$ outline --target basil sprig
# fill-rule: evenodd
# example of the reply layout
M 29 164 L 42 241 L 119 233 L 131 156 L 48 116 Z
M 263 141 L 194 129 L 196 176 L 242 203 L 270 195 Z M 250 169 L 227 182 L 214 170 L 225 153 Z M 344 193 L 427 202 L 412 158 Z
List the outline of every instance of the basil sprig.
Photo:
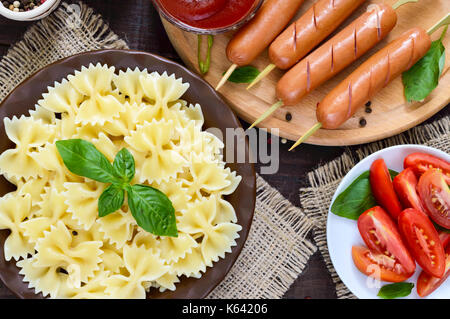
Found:
M 379 291 L 378 296 L 383 299 L 394 299 L 408 296 L 411 292 L 414 287 L 414 283 L 403 282 L 399 282 L 401 283 L 396 283 L 384 285 Z
M 403 73 L 402 78 L 404 88 L 405 96 L 408 102 L 413 101 L 423 101 L 437 86 L 445 64 L 445 48 L 442 42 L 444 36 L 447 30 L 448 25 L 444 30 L 439 40 L 433 41 L 429 50 L 426 55 L 407 71 Z
M 251 83 L 260 73 L 260 71 L 256 68 L 252 66 L 245 66 L 237 68 L 236 68 L 228 79 L 228 81 L 235 83 Z
M 104 217 L 116 211 L 121 208 L 125 200 L 126 195 L 131 212 L 140 227 L 149 232 L 158 236 L 163 236 L 178 237 L 175 215 L 175 210 L 169 198 L 162 192 L 152 187 L 144 185 L 132 185 L 130 184 L 135 175 L 135 162 L 131 153 L 125 148 L 118 152 L 112 165 L 106 157 L 99 151 L 95 147 L 92 143 L 79 139 L 56 141 L 56 147 L 66 166 L 72 173 L 95 180 L 96 181 L 110 184 L 103 192 L 98 201 L 98 209 L 100 217 Z
M 339 216 L 354 220 L 357 220 L 362 213 L 378 204 L 372 192 L 370 182 L 370 171 L 365 171 L 350 184 L 343 192 L 338 195 L 331 208 L 331 212 Z M 392 170 L 389 170 L 392 179 L 399 174 Z

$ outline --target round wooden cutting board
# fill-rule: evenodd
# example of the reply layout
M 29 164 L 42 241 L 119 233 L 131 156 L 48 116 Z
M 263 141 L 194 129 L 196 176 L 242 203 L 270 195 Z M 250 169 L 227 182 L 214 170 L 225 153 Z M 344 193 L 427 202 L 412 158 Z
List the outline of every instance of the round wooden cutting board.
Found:
M 450 29 L 444 39 L 447 55 L 445 68 L 438 87 L 423 102 L 407 103 L 403 93 L 403 86 L 400 78 L 396 79 L 380 92 L 372 101 L 372 111 L 369 115 L 363 108 L 359 111 L 338 130 L 319 130 L 306 142 L 312 144 L 334 146 L 361 144 L 383 139 L 400 133 L 424 121 L 445 107 L 450 101 L 450 35 Z M 292 140 L 296 140 L 316 123 L 316 105 L 324 96 L 361 63 L 389 42 L 411 27 L 419 26 L 427 30 L 450 11 L 450 0 L 420 0 L 416 3 L 409 3 L 397 9 L 398 19 L 397 26 L 386 39 L 371 51 L 365 54 L 361 59 L 308 95 L 296 106 L 280 108 L 269 118 L 258 126 L 270 130 L 277 128 L 280 136 Z M 276 101 L 275 88 L 277 82 L 284 72 L 277 69 L 250 90 L 246 89 L 247 85 L 228 82 L 219 91 L 237 114 L 247 122 L 252 122 Z M 182 31 L 163 19 L 164 26 L 173 45 L 185 63 L 189 68 L 198 72 L 197 51 L 197 35 Z M 225 49 L 232 33 L 214 36 L 210 71 L 204 78 L 215 88 L 223 73 L 231 65 L 226 56 Z M 347 25 L 365 11 L 369 4 L 382 1 L 368 1 L 346 20 L 341 28 Z M 270 62 L 266 51 L 251 64 L 261 70 Z M 302 15 L 316 0 L 306 0 L 298 13 L 297 17 Z M 433 34 L 432 39 L 440 38 L 442 28 Z M 368 124 L 361 128 L 359 123 L 363 117 Z M 286 120 L 287 112 L 292 115 L 291 121 Z M 394 4 L 396 0 L 385 0 L 390 4 Z

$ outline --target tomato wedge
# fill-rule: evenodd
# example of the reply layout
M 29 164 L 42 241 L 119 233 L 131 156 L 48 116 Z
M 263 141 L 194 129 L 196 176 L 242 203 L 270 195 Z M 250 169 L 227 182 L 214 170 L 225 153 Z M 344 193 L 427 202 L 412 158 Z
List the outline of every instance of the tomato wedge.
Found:
M 428 169 L 420 178 L 418 184 L 418 189 L 419 195 L 424 205 L 426 212 L 434 222 L 447 229 L 450 229 L 450 190 L 444 178 L 442 171 L 439 169 Z
M 393 183 L 394 189 L 402 205 L 406 208 L 414 208 L 421 211 L 425 212 L 425 209 L 418 194 L 417 189 L 418 180 L 412 168 L 407 168 L 394 178 Z
M 437 231 L 426 214 L 420 211 L 414 209 L 408 208 L 401 213 L 398 220 L 398 224 L 400 232 L 405 239 L 412 255 L 425 272 L 435 277 L 441 278 L 444 274 L 445 270 L 445 252 Z
M 383 254 L 395 260 L 398 267 L 401 267 L 401 271 L 406 274 L 410 274 L 414 273 L 416 266 L 415 262 L 402 240 L 401 236 L 396 225 L 382 207 L 377 206 L 368 210 L 361 215 L 358 220 L 358 228 L 363 239 L 367 246 L 371 251 L 379 254 Z
M 441 169 L 444 173 L 444 177 L 446 180 L 447 184 L 450 184 L 450 163 L 444 160 L 429 154 L 421 153 L 412 153 L 405 158 L 404 163 L 404 168 L 412 168 L 418 177 L 424 173 L 431 168 L 437 168 Z
M 448 247 L 446 251 L 446 265 L 444 277 L 440 278 L 431 276 L 427 273 L 423 271 L 420 273 L 417 283 L 417 292 L 419 296 L 424 297 L 429 295 L 442 285 L 446 281 L 450 275 L 450 247 Z
M 402 272 L 402 267 L 393 259 L 385 255 L 372 252 L 366 247 L 358 246 L 352 246 L 352 256 L 354 263 L 358 270 L 366 275 L 371 277 L 382 281 L 393 282 L 402 282 L 411 277 L 411 274 L 407 274 Z
M 372 192 L 378 204 L 385 208 L 396 221 L 398 217 L 402 210 L 402 207 L 398 199 L 393 186 L 391 177 L 388 169 L 383 159 L 378 159 L 372 163 L 370 170 L 370 181 Z

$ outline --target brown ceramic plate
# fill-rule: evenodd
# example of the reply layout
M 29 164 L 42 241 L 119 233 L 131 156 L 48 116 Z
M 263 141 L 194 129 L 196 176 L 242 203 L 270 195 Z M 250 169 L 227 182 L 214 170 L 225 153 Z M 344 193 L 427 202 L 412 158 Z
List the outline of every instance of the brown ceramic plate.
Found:
M 183 97 L 186 101 L 198 103 L 202 106 L 205 119 L 205 128 L 211 127 L 220 128 L 224 133 L 226 128 L 236 128 L 241 127 L 237 118 L 231 110 L 209 85 L 197 75 L 176 63 L 149 53 L 125 50 L 103 50 L 79 54 L 56 62 L 39 71 L 23 82 L 8 95 L 0 106 L 0 119 L 27 114 L 46 91 L 48 86 L 53 86 L 55 81 L 59 81 L 90 63 L 101 63 L 116 67 L 116 71 L 137 67 L 141 69 L 146 68 L 150 71 L 174 73 L 177 77 L 182 77 L 184 82 L 190 82 L 190 87 Z M 242 182 L 234 193 L 226 198 L 232 204 L 236 211 L 238 222 L 243 228 L 237 241 L 237 246 L 233 247 L 232 251 L 206 271 L 200 279 L 188 278 L 183 277 L 174 292 L 169 291 L 161 293 L 155 289 L 147 296 L 151 298 L 177 298 L 196 299 L 206 297 L 224 278 L 235 262 L 244 245 L 250 229 L 254 211 L 256 196 L 256 179 L 253 165 L 248 162 L 242 164 L 228 163 L 229 167 L 242 177 Z M 0 278 L 7 287 L 20 298 L 43 298 L 42 294 L 36 295 L 33 289 L 29 289 L 27 284 L 22 281 L 23 277 L 16 266 L 14 261 L 7 262 L 4 258 L 4 242 L 10 232 L 3 230 L 0 234 Z M 6 135 L 3 120 L 0 120 L 0 153 L 15 146 L 8 139 Z M 2 196 L 8 192 L 13 191 L 14 187 L 1 176 L 0 183 L 0 195 Z M 249 153 L 247 144 L 245 149 L 247 158 Z

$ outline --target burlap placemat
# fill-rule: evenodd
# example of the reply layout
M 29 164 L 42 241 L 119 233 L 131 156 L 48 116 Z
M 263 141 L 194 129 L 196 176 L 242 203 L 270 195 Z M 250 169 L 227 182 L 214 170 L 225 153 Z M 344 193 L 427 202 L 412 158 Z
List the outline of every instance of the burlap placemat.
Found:
M 326 226 L 328 211 L 333 196 L 342 179 L 352 167 L 361 160 L 371 154 L 377 151 L 390 146 L 405 144 L 421 144 L 434 147 L 448 153 L 450 152 L 450 120 L 448 116 L 431 124 L 416 127 L 400 135 L 378 142 L 370 144 L 356 150 L 348 148 L 342 156 L 320 167 L 308 174 L 309 187 L 300 189 L 300 200 L 305 214 L 314 220 L 316 227 L 314 230 L 314 239 L 325 261 L 329 271 L 336 286 L 336 290 L 338 298 L 346 299 L 355 297 L 342 282 L 338 276 L 331 262 L 327 246 L 326 237 Z
M 254 221 L 246 245 L 226 279 L 210 294 L 209 298 L 233 298 L 237 299 L 254 298 L 281 298 L 303 270 L 310 256 L 316 251 L 316 247 L 305 238 L 313 226 L 311 220 L 305 216 L 301 210 L 293 206 L 259 176 L 257 180 L 257 200 Z M 48 17 L 29 28 L 21 41 L 14 45 L 0 62 L 0 100 L 4 98 L 14 87 L 36 71 L 57 60 L 81 52 L 107 48 L 128 48 L 127 44 L 109 29 L 100 16 L 94 13 L 92 9 L 81 3 L 74 5 L 63 3 L 59 9 Z

